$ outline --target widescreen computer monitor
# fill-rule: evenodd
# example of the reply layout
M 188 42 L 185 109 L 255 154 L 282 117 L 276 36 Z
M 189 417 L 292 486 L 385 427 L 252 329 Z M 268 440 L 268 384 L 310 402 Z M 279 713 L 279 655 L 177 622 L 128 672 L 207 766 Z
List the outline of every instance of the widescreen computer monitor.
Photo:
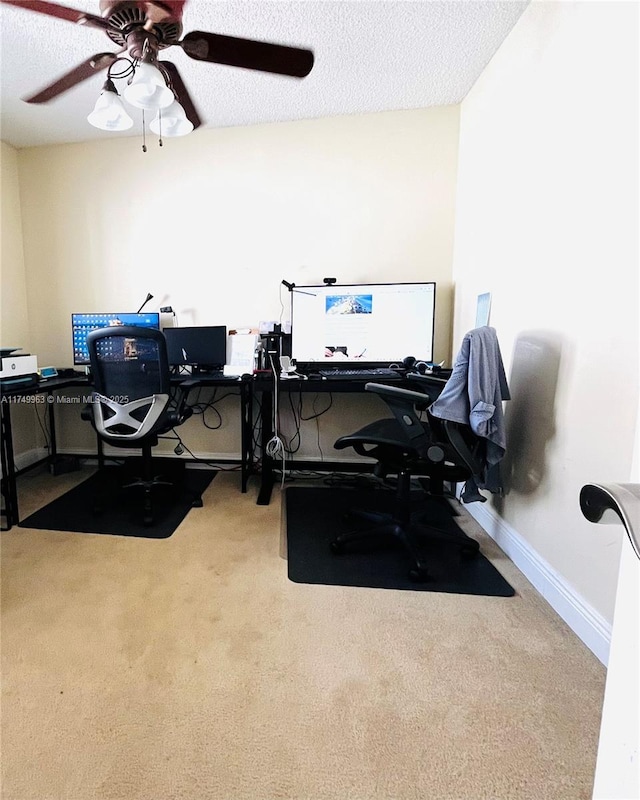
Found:
M 167 344 L 167 349 L 170 365 L 174 367 L 191 367 L 193 371 L 204 372 L 209 372 L 221 370 L 226 362 L 227 332 L 226 326 L 197 326 L 193 327 L 184 327 L 164 328 L 164 333 Z
M 399 363 L 408 355 L 427 362 L 432 362 L 435 320 L 435 282 L 415 283 L 361 284 L 347 285 L 297 286 L 291 291 L 292 313 L 292 356 L 300 367 L 388 366 Z
M 140 313 L 72 313 L 73 365 L 89 365 L 90 361 L 87 343 L 87 337 L 90 332 L 97 329 L 124 325 L 160 329 L 160 315 L 156 312 L 144 312 Z

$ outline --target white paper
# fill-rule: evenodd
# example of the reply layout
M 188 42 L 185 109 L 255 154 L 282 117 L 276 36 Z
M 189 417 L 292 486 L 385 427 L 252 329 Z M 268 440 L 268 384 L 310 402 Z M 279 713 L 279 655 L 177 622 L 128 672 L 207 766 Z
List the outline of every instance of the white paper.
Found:
M 227 364 L 224 368 L 224 375 L 232 375 L 253 374 L 254 369 L 256 346 L 257 348 L 257 336 L 254 334 L 236 334 L 228 336 L 227 360 Z

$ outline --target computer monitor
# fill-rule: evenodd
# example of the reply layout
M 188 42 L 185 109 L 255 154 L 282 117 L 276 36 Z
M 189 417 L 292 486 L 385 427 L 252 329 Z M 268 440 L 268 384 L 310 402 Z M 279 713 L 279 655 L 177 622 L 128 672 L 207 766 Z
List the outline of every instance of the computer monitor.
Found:
M 195 326 L 193 327 L 182 327 L 164 328 L 164 333 L 167 344 L 167 349 L 170 365 L 174 367 L 190 366 L 194 372 L 209 372 L 221 370 L 226 362 L 227 332 L 226 326 Z
M 122 325 L 160 329 L 160 315 L 156 312 L 144 312 L 140 313 L 72 313 L 73 365 L 89 365 L 90 361 L 87 343 L 87 336 L 91 331 L 102 328 Z
M 292 329 L 291 354 L 300 368 L 318 366 L 386 366 L 401 362 L 407 355 L 426 362 L 432 362 L 435 320 L 435 296 L 436 284 L 432 282 L 414 283 L 361 284 L 345 285 L 297 286 L 291 291 L 292 313 Z

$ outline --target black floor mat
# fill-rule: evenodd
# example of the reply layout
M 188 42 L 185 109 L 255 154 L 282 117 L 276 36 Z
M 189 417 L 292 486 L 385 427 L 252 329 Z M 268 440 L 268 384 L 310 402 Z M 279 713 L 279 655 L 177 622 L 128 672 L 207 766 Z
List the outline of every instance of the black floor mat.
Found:
M 348 529 L 344 517 L 349 510 L 355 508 L 385 511 L 390 509 L 394 494 L 381 490 L 360 490 L 308 487 L 291 487 L 285 491 L 285 500 L 289 580 L 300 583 L 368 587 L 495 596 L 513 596 L 516 592 L 481 552 L 471 559 L 460 558 L 460 548 L 447 542 L 423 540 L 421 545 L 431 578 L 425 582 L 413 582 L 409 576 L 410 561 L 406 551 L 396 542 L 383 543 L 374 550 L 370 546 L 354 545 L 339 556 L 332 553 L 330 543 L 338 534 Z M 423 500 L 417 510 L 427 521 L 454 534 L 461 531 L 448 510 L 434 500 Z
M 135 466 L 129 464 L 123 467 L 108 467 L 96 473 L 77 486 L 20 522 L 21 527 L 40 529 L 161 539 L 170 537 L 192 507 L 194 499 L 200 497 L 215 476 L 216 470 L 193 470 L 183 469 L 177 473 L 171 470 L 166 479 L 173 481 L 171 486 L 160 485 L 153 488 L 153 525 L 144 526 L 142 491 L 140 487 L 123 488 L 136 473 Z M 95 499 L 98 493 L 103 499 L 103 511 L 95 513 Z M 159 472 L 164 473 L 161 466 Z

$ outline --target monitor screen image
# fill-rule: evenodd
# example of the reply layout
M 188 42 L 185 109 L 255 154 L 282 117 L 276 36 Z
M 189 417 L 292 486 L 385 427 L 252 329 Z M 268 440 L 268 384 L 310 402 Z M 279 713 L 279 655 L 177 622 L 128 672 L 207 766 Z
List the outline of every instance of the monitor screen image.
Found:
M 87 345 L 87 336 L 91 331 L 102 328 L 125 325 L 130 326 L 160 328 L 160 316 L 158 312 L 144 312 L 140 313 L 72 313 L 73 365 L 90 365 L 89 353 Z
M 351 285 L 296 286 L 291 293 L 292 311 L 292 356 L 299 365 L 316 364 L 324 366 L 365 365 L 387 366 L 401 361 L 407 356 L 414 356 L 417 360 L 432 361 L 435 319 L 435 282 L 416 283 L 363 284 Z
M 190 366 L 200 371 L 209 371 L 222 369 L 226 362 L 227 332 L 226 326 L 196 326 L 194 327 L 183 327 L 165 328 L 163 332 L 167 343 L 167 349 L 170 365 L 175 367 Z

